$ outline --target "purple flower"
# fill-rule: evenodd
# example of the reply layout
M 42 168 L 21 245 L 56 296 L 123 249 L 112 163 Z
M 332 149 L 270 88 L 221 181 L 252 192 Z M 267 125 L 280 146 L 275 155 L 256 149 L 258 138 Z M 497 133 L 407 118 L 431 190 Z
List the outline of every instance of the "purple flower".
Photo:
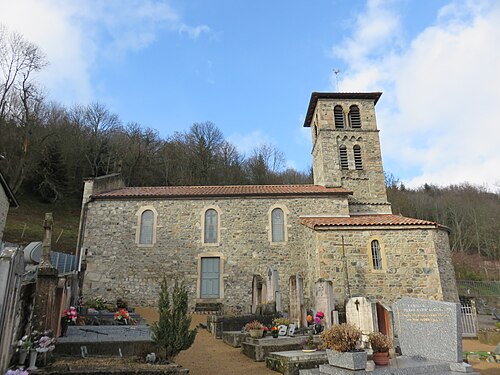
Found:
M 321 320 L 317 315 L 314 319 L 315 323 L 318 324 L 322 321 Z

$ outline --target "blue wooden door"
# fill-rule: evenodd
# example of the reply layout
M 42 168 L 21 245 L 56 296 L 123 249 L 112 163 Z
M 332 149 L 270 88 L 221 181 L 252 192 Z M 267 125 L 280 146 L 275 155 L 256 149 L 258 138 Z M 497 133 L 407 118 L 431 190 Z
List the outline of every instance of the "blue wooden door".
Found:
M 220 269 L 220 258 L 216 257 L 212 258 L 201 258 L 201 298 L 219 298 Z

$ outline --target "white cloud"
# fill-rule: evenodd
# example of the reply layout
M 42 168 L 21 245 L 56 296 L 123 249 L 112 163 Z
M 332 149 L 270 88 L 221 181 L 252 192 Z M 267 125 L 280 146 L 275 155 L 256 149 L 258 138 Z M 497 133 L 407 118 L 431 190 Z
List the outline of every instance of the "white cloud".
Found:
M 269 135 L 265 134 L 260 130 L 256 130 L 249 133 L 244 134 L 238 133 L 233 133 L 227 137 L 228 142 L 232 143 L 237 149 L 241 153 L 248 156 L 257 146 L 263 143 L 273 143 L 271 140 Z
M 359 42 L 362 46 L 357 49 L 349 49 L 342 55 L 349 67 L 348 73 L 341 82 L 341 91 L 386 91 L 378 105 L 378 121 L 383 145 L 384 161 L 394 165 L 403 173 L 414 170 L 407 182 L 412 187 L 426 182 L 444 185 L 466 181 L 477 184 L 487 183 L 491 188 L 500 177 L 500 155 L 498 148 L 500 129 L 496 122 L 500 115 L 500 69 L 500 51 L 496 46 L 500 45 L 500 4 L 481 2 L 481 8 L 474 2 L 458 3 L 452 2 L 439 12 L 436 24 L 425 29 L 404 47 L 401 43 L 396 47 L 385 49 L 385 56 L 362 44 L 367 43 L 357 31 L 354 37 L 345 41 L 343 45 Z M 393 39 L 392 33 L 386 33 L 380 26 L 380 19 L 373 20 L 366 15 L 386 14 L 388 18 L 392 18 L 390 9 L 382 9 L 379 3 L 370 2 L 368 9 L 360 18 L 364 20 L 363 28 L 368 29 L 373 25 L 384 40 L 377 42 L 380 47 Z M 393 24 L 391 32 L 401 33 L 398 24 Z M 348 61 L 352 56 L 357 56 L 356 62 Z M 399 170 L 391 170 L 396 176 Z
M 20 32 L 30 41 L 38 45 L 46 55 L 50 65 L 40 75 L 41 82 L 48 89 L 50 97 L 65 103 L 82 102 L 91 100 L 93 96 L 92 71 L 100 61 L 119 58 L 125 54 L 145 48 L 155 42 L 161 32 L 165 30 L 183 34 L 187 33 L 190 38 L 197 38 L 203 33 L 210 33 L 210 28 L 206 25 L 190 26 L 183 22 L 180 16 L 166 1 L 152 0 L 109 0 L 105 1 L 93 0 L 75 2 L 62 0 L 26 0 L 20 1 L 0 0 L 0 22 L 12 30 Z

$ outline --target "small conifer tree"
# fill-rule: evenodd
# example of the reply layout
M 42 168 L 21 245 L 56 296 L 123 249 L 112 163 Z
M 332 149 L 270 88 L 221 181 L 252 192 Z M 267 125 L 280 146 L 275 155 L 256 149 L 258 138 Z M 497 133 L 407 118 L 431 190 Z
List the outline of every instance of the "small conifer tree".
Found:
M 173 359 L 180 351 L 188 349 L 193 343 L 196 336 L 196 329 L 190 330 L 191 317 L 187 314 L 188 306 L 188 295 L 184 285 L 179 285 L 176 280 L 172 294 L 172 300 L 170 300 L 170 296 L 168 291 L 167 278 L 164 276 L 161 286 L 158 305 L 159 309 L 159 322 L 155 322 L 152 327 L 153 333 L 153 339 L 158 348 L 164 349 L 165 356 L 167 360 Z

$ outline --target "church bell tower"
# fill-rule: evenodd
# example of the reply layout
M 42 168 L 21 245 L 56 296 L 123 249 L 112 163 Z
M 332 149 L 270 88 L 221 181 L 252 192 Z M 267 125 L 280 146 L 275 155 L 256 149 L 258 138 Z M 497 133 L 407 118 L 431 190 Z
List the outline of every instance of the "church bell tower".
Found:
M 382 93 L 378 92 L 368 93 L 325 93 L 313 92 L 311 96 L 304 126 L 311 128 L 313 148 L 312 149 L 314 184 L 329 187 L 342 187 L 352 191 L 353 195 L 350 200 L 350 213 L 391 213 L 391 208 L 387 200 L 383 170 L 379 137 L 376 121 L 375 106 Z

